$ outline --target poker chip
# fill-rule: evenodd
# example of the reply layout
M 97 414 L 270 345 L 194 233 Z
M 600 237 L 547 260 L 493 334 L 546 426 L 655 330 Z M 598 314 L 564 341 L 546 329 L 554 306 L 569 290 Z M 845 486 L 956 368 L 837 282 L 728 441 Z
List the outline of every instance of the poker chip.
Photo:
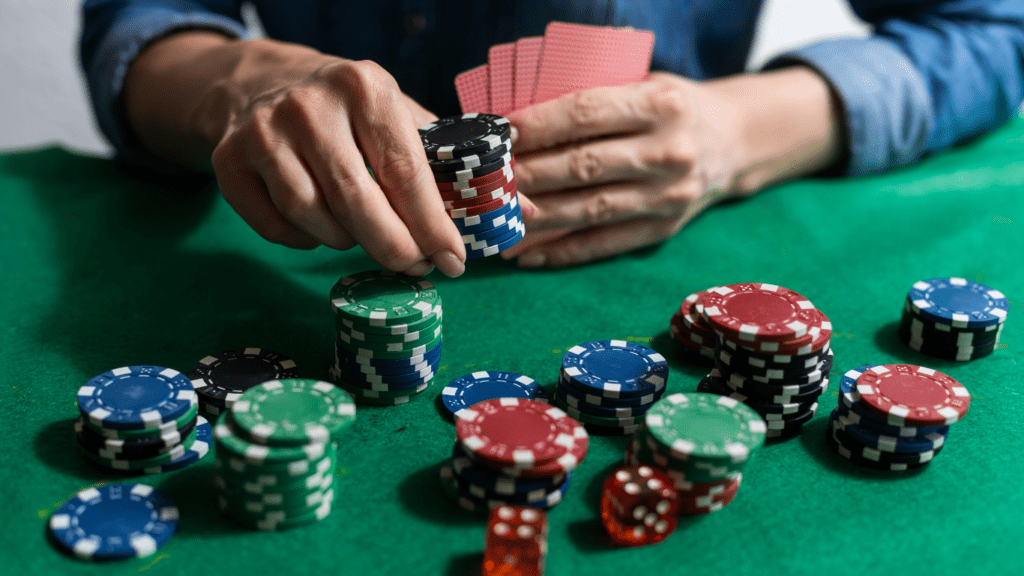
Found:
M 144 457 L 154 455 L 165 452 L 179 444 L 193 432 L 197 423 L 196 419 L 189 420 L 182 429 L 175 429 L 155 437 L 127 440 L 106 437 L 86 425 L 81 417 L 75 421 L 74 427 L 79 444 L 85 449 L 92 451 L 104 451 Z
M 103 451 L 94 452 L 87 449 L 83 449 L 83 455 L 89 459 L 110 469 L 122 471 L 131 471 L 157 467 L 184 456 L 196 440 L 196 429 L 180 443 L 156 455 L 130 457 L 126 454 Z
M 576 390 L 572 389 L 564 379 L 560 379 L 556 388 L 556 401 L 573 410 L 583 412 L 605 418 L 621 419 L 626 418 L 634 418 L 642 416 L 656 400 L 660 399 L 664 393 L 664 388 L 658 393 L 643 397 L 637 400 L 646 400 L 646 402 L 634 406 L 609 404 L 613 400 L 592 396 L 581 397 L 576 395 Z M 591 404 L 588 399 L 599 400 L 603 402 Z
M 897 453 L 906 452 L 915 453 L 938 449 L 943 446 L 948 435 L 948 427 L 945 433 L 935 432 L 918 436 L 909 437 L 885 435 L 869 428 L 863 427 L 849 418 L 844 417 L 837 412 L 835 419 L 835 426 L 853 439 L 869 447 L 880 451 Z
M 931 368 L 904 364 L 890 364 L 869 368 L 858 378 L 852 395 L 855 402 L 863 402 L 868 409 L 886 418 L 888 423 L 895 425 L 932 426 L 952 424 L 962 419 L 969 409 L 970 395 L 966 388 L 953 378 Z
M 924 466 L 931 462 L 941 449 L 941 448 L 921 454 L 903 461 L 883 459 L 880 451 L 869 451 L 869 448 L 853 440 L 834 424 L 835 412 L 833 412 L 826 430 L 826 445 L 834 452 L 854 464 L 864 467 L 888 471 L 906 471 Z
M 492 509 L 511 504 L 509 498 L 484 492 L 482 497 L 457 476 L 451 465 L 443 465 L 439 470 L 439 476 L 443 490 L 460 508 L 473 513 L 487 513 Z M 571 478 L 567 475 L 560 485 L 552 491 L 545 494 L 539 499 L 532 501 L 515 503 L 545 510 L 549 510 L 562 501 L 569 488 Z
M 197 394 L 201 409 L 206 410 L 206 405 L 211 404 L 218 408 L 228 407 L 244 392 L 256 385 L 271 380 L 297 377 L 297 367 L 292 360 L 279 353 L 258 348 L 245 348 L 225 351 L 205 357 L 192 368 L 188 375 Z
M 457 439 L 474 460 L 488 462 L 500 467 L 530 467 L 551 462 L 568 453 L 575 441 L 573 434 L 574 424 L 564 412 L 546 404 L 515 398 L 498 398 L 477 403 L 459 412 L 456 422 Z
M 56 543 L 78 558 L 105 561 L 149 557 L 169 541 L 178 526 L 179 510 L 167 495 L 145 484 L 124 483 L 92 487 L 83 490 L 62 504 L 50 517 L 48 528 Z
M 810 301 L 793 291 L 776 285 L 761 283 L 745 283 L 711 288 L 703 296 L 703 314 L 716 332 L 724 338 L 733 340 L 739 343 L 750 342 L 785 342 L 804 337 L 812 327 L 819 324 L 819 318 L 815 307 Z
M 82 417 L 84 426 L 106 438 L 113 439 L 127 440 L 150 439 L 160 437 L 177 431 L 183 438 L 188 433 L 182 433 L 186 427 L 194 423 L 198 410 L 198 402 L 176 419 L 165 423 L 157 428 L 141 430 L 118 430 L 105 428 L 89 419 Z
M 420 128 L 419 133 L 430 163 L 431 169 L 445 208 L 463 237 L 468 260 L 492 256 L 506 250 L 521 241 L 525 234 L 513 171 L 515 160 L 511 150 L 510 126 L 506 118 L 490 114 L 467 114 L 440 119 Z
M 505 475 L 477 464 L 471 460 L 466 452 L 456 443 L 453 448 L 451 465 L 456 475 L 460 476 L 468 483 L 482 487 L 499 495 L 512 495 L 528 493 L 539 491 L 550 491 L 561 484 L 568 474 L 559 474 L 551 477 L 533 478 L 519 478 Z
M 682 459 L 697 467 L 704 463 L 729 466 L 737 471 L 764 442 L 765 422 L 758 414 L 748 407 L 730 398 L 708 394 L 691 394 L 675 393 L 667 396 L 656 403 L 645 415 L 645 432 L 663 453 Z
M 521 398 L 531 400 L 547 400 L 547 392 L 533 379 L 517 373 L 494 371 L 482 371 L 464 375 L 453 380 L 441 390 L 442 403 L 452 415 L 457 416 L 459 412 L 482 401 L 506 397 Z
M 686 322 L 685 317 L 692 309 L 692 300 L 696 300 L 700 293 L 690 295 L 684 302 L 679 311 L 672 315 L 669 326 L 670 334 L 691 363 L 703 363 L 714 360 L 715 346 L 715 334 L 709 330 L 698 329 Z
M 141 365 L 117 368 L 96 376 L 80 387 L 77 393 L 78 406 L 82 415 L 94 424 L 105 429 L 120 430 L 151 430 L 158 429 L 186 413 L 197 402 L 196 393 L 189 379 L 176 370 L 155 366 Z
M 380 270 L 362 272 L 340 279 L 331 290 L 331 299 L 336 321 L 335 362 L 329 371 L 331 381 L 357 403 L 371 405 L 392 406 L 406 403 L 428 388 L 438 371 L 443 338 L 442 301 L 433 285 L 426 280 Z
M 987 286 L 960 278 L 937 278 L 914 283 L 904 302 L 898 334 L 901 341 L 915 351 L 937 358 L 956 361 L 970 361 L 988 356 L 1000 347 L 999 340 L 1008 311 L 1008 301 L 1002 293 Z
M 298 446 L 338 439 L 343 431 L 355 420 L 356 410 L 351 397 L 330 383 L 309 379 L 285 379 L 266 382 L 249 389 L 232 405 L 232 417 L 237 431 L 251 441 L 270 446 Z
M 561 372 L 565 378 L 583 389 L 604 397 L 615 398 L 637 397 L 653 393 L 665 387 L 668 374 L 667 360 L 660 354 L 642 345 L 620 340 L 604 340 L 589 342 L 571 347 L 563 356 Z
M 472 113 L 439 119 L 418 129 L 420 137 L 428 158 L 434 160 L 448 160 L 483 153 L 501 146 L 510 139 L 510 125 L 507 119 L 497 115 L 481 113 Z

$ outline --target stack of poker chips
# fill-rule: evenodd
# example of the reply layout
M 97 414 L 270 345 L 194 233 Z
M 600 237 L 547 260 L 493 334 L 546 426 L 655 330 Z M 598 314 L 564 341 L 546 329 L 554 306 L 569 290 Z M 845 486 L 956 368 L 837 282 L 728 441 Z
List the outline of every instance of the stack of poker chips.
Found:
M 335 314 L 336 352 L 335 363 L 330 372 L 333 381 L 351 395 L 359 403 L 377 405 L 395 405 L 405 403 L 428 388 L 435 375 L 440 361 L 442 338 L 442 301 L 433 285 L 425 279 L 387 271 L 376 270 L 359 273 L 340 279 L 329 293 Z
M 830 347 L 832 327 L 826 315 L 800 294 L 775 285 L 759 283 L 743 283 L 711 288 L 699 293 L 693 305 L 699 325 L 716 335 L 715 370 L 710 373 L 701 390 L 716 393 L 741 401 L 759 413 L 767 423 L 767 437 L 779 439 L 797 435 L 817 411 L 817 398 L 828 389 L 833 356 Z
M 256 385 L 270 380 L 294 378 L 298 376 L 295 362 L 279 353 L 258 348 L 246 348 L 230 350 L 204 357 L 193 367 L 188 376 L 197 393 L 199 404 L 199 411 L 215 422 L 217 417 L 233 404 L 242 393 Z
M 713 394 L 691 393 L 675 393 L 667 396 L 655 404 L 645 415 L 643 428 L 634 435 L 625 453 L 625 464 L 632 466 L 647 464 L 665 471 L 673 480 L 680 499 L 679 514 L 692 515 L 710 513 L 721 509 L 735 498 L 742 480 L 742 469 L 754 453 L 765 441 L 766 425 L 761 416 L 740 402 L 730 398 Z
M 94 377 L 77 391 L 77 400 L 81 416 L 75 423 L 76 436 L 85 456 L 99 464 L 113 470 L 150 474 L 178 470 L 196 462 L 207 454 L 212 437 L 211 427 L 204 417 L 199 416 L 196 394 L 189 379 L 174 369 L 142 365 L 117 368 Z
M 50 518 L 48 528 L 55 542 L 69 553 L 79 558 L 97 561 L 109 561 L 149 557 L 170 540 L 178 526 L 179 510 L 169 496 L 145 484 L 108 484 L 82 490 L 61 505 Z
M 638 430 L 648 409 L 665 394 L 668 375 L 668 366 L 665 357 L 647 347 L 622 340 L 604 340 L 589 342 L 572 347 L 563 356 L 559 380 L 556 388 L 555 403 L 571 416 L 584 424 L 591 433 L 607 435 L 629 435 Z
M 506 397 L 533 400 L 545 403 L 549 401 L 547 392 L 536 380 L 524 375 L 510 372 L 494 371 L 482 371 L 463 375 L 451 381 L 441 392 L 442 405 L 455 417 L 463 410 L 483 401 Z
M 905 300 L 898 333 L 901 340 L 913 350 L 938 358 L 957 361 L 969 361 L 989 355 L 998 347 L 1002 328 L 1007 315 L 1009 302 L 1002 293 L 987 286 L 960 278 L 951 277 L 926 280 L 914 283 Z
M 468 259 L 482 258 L 496 254 L 518 243 L 525 235 L 513 172 L 514 160 L 511 149 L 509 121 L 501 116 L 483 113 L 472 113 L 438 120 L 418 129 L 428 160 L 446 209 L 462 235 Z
M 218 505 L 223 513 L 245 527 L 264 531 L 289 529 L 319 521 L 329 516 L 335 493 L 335 472 L 337 460 L 337 441 L 343 432 L 355 419 L 355 405 L 347 394 L 328 382 L 304 379 L 285 379 L 263 383 L 243 393 L 220 419 L 214 431 L 217 448 L 215 481 L 219 491 Z
M 442 488 L 461 508 L 475 512 L 484 512 L 501 505 L 524 505 L 547 510 L 558 504 L 569 489 L 572 472 L 586 456 L 589 446 L 589 436 L 584 427 L 557 408 L 540 402 L 516 398 L 500 398 L 480 402 L 459 412 L 456 418 L 456 437 L 452 460 L 440 469 Z
M 673 338 L 678 345 L 685 359 L 695 364 L 713 363 L 715 358 L 716 336 L 700 315 L 701 308 L 696 306 L 701 293 L 697 292 L 688 296 L 673 315 L 670 320 L 670 332 Z
M 847 372 L 840 381 L 840 403 L 831 414 L 826 434 L 826 443 L 836 453 L 858 465 L 882 470 L 899 471 L 922 467 L 931 461 L 942 450 L 948 436 L 950 425 L 961 420 L 969 409 L 970 395 L 964 386 L 948 375 L 930 368 L 904 364 L 866 365 Z

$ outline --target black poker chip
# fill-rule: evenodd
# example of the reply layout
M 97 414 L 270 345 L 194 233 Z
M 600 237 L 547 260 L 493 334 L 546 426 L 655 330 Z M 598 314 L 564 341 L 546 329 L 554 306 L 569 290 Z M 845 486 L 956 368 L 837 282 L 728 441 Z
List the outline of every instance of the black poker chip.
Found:
M 484 113 L 473 113 L 443 118 L 419 128 L 419 133 L 428 158 L 432 160 L 448 160 L 486 152 L 502 145 L 510 137 L 510 124 L 506 118 L 496 115 Z
M 497 160 L 475 168 L 450 172 L 433 172 L 435 182 L 456 182 L 469 180 L 497 172 L 511 165 L 512 161 L 512 154 L 506 154 Z
M 194 366 L 188 375 L 201 401 L 215 406 L 224 407 L 233 402 L 234 398 L 253 387 L 271 380 L 294 378 L 298 376 L 296 365 L 292 360 L 282 354 L 273 351 L 256 348 L 244 348 L 225 351 L 205 357 Z
M 169 432 L 156 437 L 128 440 L 123 440 L 106 438 L 84 424 L 81 417 L 75 423 L 75 431 L 80 446 L 85 450 L 93 454 L 99 455 L 101 451 L 117 453 L 119 459 L 138 459 L 154 457 L 179 444 L 190 435 L 196 426 L 197 419 L 193 418 L 180 428 L 173 432 Z
M 449 160 L 433 160 L 429 161 L 429 165 L 434 173 L 445 173 L 477 168 L 484 165 L 491 163 L 510 153 L 511 146 L 509 141 L 505 141 L 505 143 L 493 149 L 481 154 L 475 154 Z

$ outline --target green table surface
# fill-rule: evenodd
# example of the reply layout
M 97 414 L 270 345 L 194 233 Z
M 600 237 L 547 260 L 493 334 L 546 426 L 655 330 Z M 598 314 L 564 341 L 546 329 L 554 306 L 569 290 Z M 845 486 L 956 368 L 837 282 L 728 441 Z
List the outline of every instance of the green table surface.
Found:
M 202 356 L 225 349 L 254 345 L 291 354 L 305 377 L 324 378 L 334 357 L 329 289 L 340 277 L 377 266 L 361 251 L 295 251 L 267 243 L 250 230 L 208 183 L 172 183 L 130 174 L 111 161 L 82 157 L 56 148 L 0 155 L 0 364 L 3 374 L 0 560 L 9 574 L 325 574 L 470 575 L 480 573 L 485 521 L 460 510 L 441 493 L 436 470 L 450 454 L 454 427 L 435 402 L 444 384 L 461 374 L 482 370 L 519 371 L 552 387 L 565 349 L 592 339 L 622 339 L 648 344 L 670 358 L 669 391 L 693 391 L 707 369 L 682 363 L 667 330 L 670 316 L 688 294 L 714 285 L 761 280 L 794 289 L 812 300 L 835 324 L 833 384 L 800 437 L 760 449 L 746 467 L 742 487 L 733 504 L 709 516 L 682 519 L 675 534 L 658 546 L 619 550 L 606 545 L 598 514 L 601 482 L 620 462 L 626 437 L 595 437 L 564 502 L 551 511 L 547 575 L 889 574 L 1019 574 L 1024 546 L 1024 459 L 1021 448 L 1024 411 L 1019 355 L 1024 244 L 1024 118 L 994 133 L 904 171 L 866 179 L 798 181 L 711 210 L 664 244 L 591 265 L 561 270 L 521 271 L 497 258 L 471 262 L 463 278 L 431 277 L 443 297 L 445 337 L 441 371 L 430 389 L 410 404 L 389 408 L 363 407 L 340 447 L 339 494 L 331 516 L 317 525 L 281 534 L 244 531 L 216 512 L 211 456 L 183 471 L 141 478 L 174 497 L 181 511 L 180 527 L 170 543 L 149 558 L 97 566 L 62 555 L 45 538 L 48 516 L 81 488 L 119 479 L 84 459 L 74 441 L 75 392 L 88 378 L 119 365 L 154 364 L 186 371 Z M 854 467 L 828 451 L 823 439 L 828 414 L 837 404 L 838 375 L 864 363 L 923 363 L 958 378 L 972 393 L 971 413 L 952 430 L 946 449 L 927 467 L 912 473 L 885 473 Z M 988 358 L 960 364 L 922 356 L 899 344 L 895 333 L 903 299 L 914 280 L 956 275 L 997 287 L 1012 301 L 1001 348 Z

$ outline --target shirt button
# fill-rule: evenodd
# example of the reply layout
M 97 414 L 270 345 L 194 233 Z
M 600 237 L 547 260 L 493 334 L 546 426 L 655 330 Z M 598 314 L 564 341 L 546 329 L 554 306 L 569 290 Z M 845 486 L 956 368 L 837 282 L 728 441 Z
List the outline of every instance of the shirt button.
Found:
M 408 34 L 415 35 L 423 31 L 426 26 L 426 17 L 421 13 L 417 12 L 413 12 L 406 15 L 405 20 L 405 28 Z

